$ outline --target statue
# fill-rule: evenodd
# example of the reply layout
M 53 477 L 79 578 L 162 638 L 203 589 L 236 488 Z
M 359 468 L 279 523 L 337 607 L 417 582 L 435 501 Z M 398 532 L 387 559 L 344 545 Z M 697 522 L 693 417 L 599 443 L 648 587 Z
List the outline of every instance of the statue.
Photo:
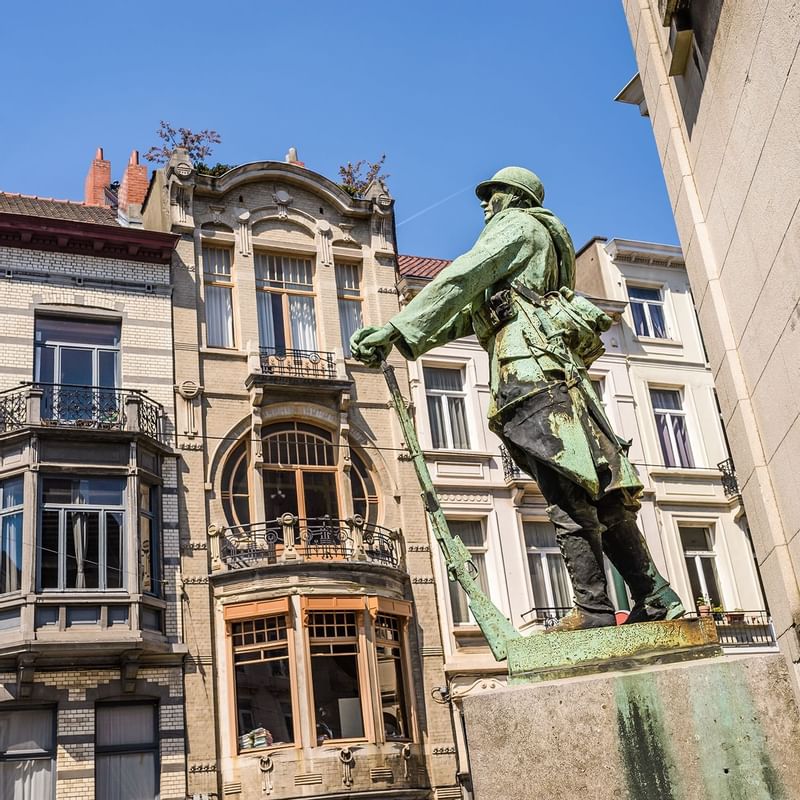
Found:
M 379 366 L 393 346 L 411 360 L 440 345 L 473 333 L 489 355 L 492 400 L 489 412 L 489 427 L 500 437 L 517 465 L 535 478 L 546 501 L 574 591 L 574 608 L 550 631 L 567 631 L 615 625 L 615 612 L 607 590 L 603 561 L 604 553 L 626 581 L 634 602 L 627 624 L 680 618 L 685 612 L 678 596 L 657 570 L 636 521 L 642 484 L 627 456 L 629 444 L 616 436 L 586 372 L 589 365 L 604 351 L 599 334 L 610 327 L 613 321 L 590 301 L 574 293 L 576 253 L 564 224 L 543 206 L 544 188 L 538 177 L 526 168 L 506 167 L 476 188 L 487 224 L 472 249 L 452 262 L 385 326 L 360 328 L 350 340 L 353 356 L 370 366 Z

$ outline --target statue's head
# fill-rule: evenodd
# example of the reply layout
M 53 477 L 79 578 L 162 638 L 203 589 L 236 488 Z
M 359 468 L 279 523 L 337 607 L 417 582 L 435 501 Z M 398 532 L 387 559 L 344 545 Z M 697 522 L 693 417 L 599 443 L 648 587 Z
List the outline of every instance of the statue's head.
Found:
M 486 221 L 500 211 L 510 207 L 523 207 L 542 206 L 544 199 L 544 187 L 538 176 L 530 170 L 521 167 L 509 166 L 498 171 L 491 179 L 478 184 L 475 191 L 483 207 Z

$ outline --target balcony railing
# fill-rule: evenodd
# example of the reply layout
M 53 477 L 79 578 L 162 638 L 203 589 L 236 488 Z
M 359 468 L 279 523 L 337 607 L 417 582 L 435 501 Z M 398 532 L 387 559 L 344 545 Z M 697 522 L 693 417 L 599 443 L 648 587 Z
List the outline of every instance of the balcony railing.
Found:
M 535 607 L 527 611 L 522 613 L 522 617 L 526 622 L 543 625 L 547 629 L 553 626 L 572 609 L 569 607 Z
M 777 639 L 774 627 L 769 613 L 765 610 L 745 611 L 729 611 L 709 612 L 715 622 L 720 642 L 723 648 L 737 649 L 758 648 L 778 649 Z M 695 619 L 699 614 L 692 612 L 686 616 Z
M 139 432 L 157 441 L 166 443 L 163 406 L 149 398 L 139 390 L 66 384 L 40 383 L 36 382 L 0 393 L 0 433 L 10 432 L 28 425 L 67 428 Z
M 259 348 L 261 372 L 265 375 L 272 376 L 282 379 L 321 380 L 333 380 L 337 377 L 336 373 L 335 354 L 331 352 L 283 348 L 269 346 Z
M 732 458 L 729 458 L 716 465 L 722 474 L 721 482 L 726 497 L 740 497 L 740 491 L 734 465 Z
M 299 560 L 314 561 L 366 562 L 405 570 L 405 559 L 402 538 L 399 532 L 366 522 L 358 515 L 348 519 L 322 518 L 302 519 L 290 514 L 284 514 L 280 519 L 229 528 L 210 527 L 212 560 L 217 568 L 240 569 Z
M 505 480 L 508 482 L 516 480 L 529 480 L 530 476 L 518 467 L 505 447 L 500 444 L 500 453 L 502 466 Z

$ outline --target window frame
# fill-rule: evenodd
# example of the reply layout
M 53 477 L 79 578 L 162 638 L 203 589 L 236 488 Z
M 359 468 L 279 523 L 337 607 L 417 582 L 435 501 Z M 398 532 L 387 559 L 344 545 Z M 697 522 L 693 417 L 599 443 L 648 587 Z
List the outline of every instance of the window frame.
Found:
M 376 680 L 376 692 L 374 696 L 377 701 L 378 725 L 376 732 L 380 736 L 376 739 L 382 742 L 411 742 L 415 741 L 413 711 L 410 692 L 411 691 L 409 665 L 408 630 L 408 617 L 403 615 L 391 612 L 380 607 L 380 600 L 371 617 L 373 628 L 373 634 L 372 639 Z M 400 677 L 402 685 L 404 708 L 408 733 L 406 737 L 395 737 L 390 739 L 386 737 L 383 715 L 383 700 L 381 695 L 379 675 L 380 663 L 378 648 L 379 644 L 390 645 L 396 644 L 400 651 L 397 661 L 400 666 Z M 379 637 L 378 617 L 388 617 L 397 621 L 398 637 L 397 642 Z
M 290 304 L 289 300 L 290 296 L 310 297 L 314 311 L 314 330 L 315 346 L 310 352 L 319 351 L 319 331 L 316 292 L 316 267 L 314 258 L 309 253 L 289 253 L 268 249 L 256 249 L 253 256 L 256 293 L 277 294 L 281 296 L 281 308 L 284 338 L 284 350 L 303 350 L 293 340 L 291 325 Z M 267 266 L 267 276 L 269 268 L 269 258 L 276 258 L 281 260 L 281 267 L 283 271 L 283 259 L 294 259 L 298 261 L 307 261 L 310 267 L 310 281 L 308 290 L 287 288 L 285 279 L 279 281 L 284 285 L 280 287 L 267 285 L 270 281 L 269 277 L 264 278 L 259 275 L 261 259 L 265 259 Z M 259 347 L 274 347 L 277 354 L 280 350 L 277 345 L 268 345 L 262 341 L 259 325 Z M 257 308 L 257 315 L 260 319 L 260 315 Z
M 626 280 L 625 284 L 632 321 L 634 335 L 639 339 L 650 339 L 658 341 L 674 341 L 674 337 L 667 312 L 667 292 L 664 284 L 649 284 L 645 282 L 632 281 Z M 660 307 L 663 321 L 664 336 L 656 336 L 650 306 Z M 636 328 L 636 319 L 633 309 L 634 304 L 642 306 L 647 328 L 647 334 L 640 334 Z M 659 300 L 648 300 L 632 297 L 629 289 L 640 289 L 658 292 Z
M 440 450 L 472 451 L 475 437 L 471 421 L 472 416 L 466 384 L 466 364 L 455 366 L 451 364 L 444 365 L 434 362 L 422 362 L 421 376 L 424 389 L 426 404 L 426 411 L 431 449 Z M 466 447 L 455 447 L 454 442 L 450 412 L 449 397 L 457 397 L 463 400 L 465 431 L 467 440 Z M 432 389 L 428 385 L 426 374 L 426 369 L 436 369 L 457 372 L 460 378 L 461 390 Z M 434 427 L 431 421 L 429 398 L 439 398 L 443 422 L 445 442 L 437 446 L 434 436 Z
M 49 757 L 51 764 L 51 798 L 44 798 L 40 800 L 55 800 L 57 791 L 58 773 L 57 761 L 58 743 L 57 735 L 58 731 L 58 706 L 47 704 L 19 705 L 15 703 L 5 707 L 0 706 L 0 715 L 4 712 L 9 714 L 20 713 L 24 715 L 32 711 L 50 711 L 52 728 L 52 750 L 41 753 L 33 754 L 26 752 L 24 757 L 10 757 L 4 753 L 0 752 L 0 763 L 9 763 L 34 760 L 44 760 Z
M 25 514 L 25 472 L 20 472 L 4 475 L 0 479 L 0 559 L 3 559 L 3 542 L 2 538 L 4 519 L 20 514 L 20 528 L 18 534 L 18 545 L 19 561 L 18 565 L 19 572 L 17 580 L 18 585 L 17 589 L 4 592 L 0 583 L 0 597 L 6 597 L 22 591 L 22 583 L 25 576 L 23 565 L 25 558 L 24 552 Z M 22 496 L 21 501 L 17 506 L 3 507 L 4 484 L 14 480 L 22 480 Z
M 234 269 L 234 247 L 226 246 L 219 242 L 212 243 L 203 241 L 201 245 L 201 260 L 202 264 L 205 338 L 207 348 L 230 350 L 236 350 L 236 310 L 234 292 L 235 284 L 233 275 Z M 229 344 L 212 343 L 209 333 L 210 329 L 209 323 L 207 287 L 215 287 L 226 289 L 229 295 L 231 311 L 227 330 L 230 340 Z M 211 265 L 206 253 L 211 250 L 221 251 L 228 254 L 228 273 L 207 271 L 207 264 Z
M 689 417 L 684 403 L 685 393 L 685 387 L 665 386 L 654 384 L 648 384 L 647 388 L 655 426 L 655 433 L 665 469 L 693 469 L 697 467 L 695 453 L 690 432 Z M 669 459 L 663 445 L 659 431 L 658 416 L 664 416 L 666 420 L 666 428 L 669 442 L 676 460 L 681 463 L 680 452 L 672 423 L 673 417 L 680 417 L 683 421 L 686 439 L 686 447 L 689 458 L 690 464 L 677 463 L 671 465 L 667 463 Z M 677 397 L 680 408 L 676 409 L 661 408 L 656 405 L 653 392 L 673 392 Z
M 128 563 L 128 550 L 127 543 L 129 520 L 127 497 L 129 488 L 129 479 L 125 476 L 112 473 L 107 477 L 119 478 L 123 483 L 122 506 L 105 506 L 97 504 L 45 504 L 44 499 L 44 486 L 48 478 L 63 477 L 72 480 L 90 479 L 107 476 L 92 475 L 82 476 L 60 476 L 56 473 L 43 473 L 39 484 L 37 516 L 36 559 L 36 593 L 129 593 L 127 569 Z M 98 587 L 66 587 L 67 570 L 66 527 L 67 513 L 74 511 L 98 512 Z M 44 513 L 49 510 L 58 512 L 58 587 L 43 587 L 42 582 L 42 573 L 43 531 Z M 108 577 L 107 544 L 107 529 L 106 518 L 108 513 L 119 513 L 123 519 L 120 528 L 121 550 L 121 559 L 120 570 L 121 586 L 109 588 L 105 585 Z
M 525 524 L 546 524 L 553 525 L 548 520 L 530 517 L 523 517 L 521 528 L 522 546 L 525 553 L 526 574 L 529 592 L 529 599 L 532 604 L 530 609 L 539 609 L 536 603 L 533 576 L 530 568 L 529 559 L 532 554 L 540 556 L 545 585 L 544 587 L 549 605 L 540 608 L 544 610 L 553 609 L 569 609 L 572 604 L 561 606 L 556 604 L 548 562 L 548 555 L 558 555 L 563 560 L 563 556 L 558 545 L 541 547 L 528 545 L 525 534 Z M 572 590 L 571 579 L 564 564 L 565 571 L 570 588 Z
M 479 546 L 464 544 L 470 555 L 478 554 L 483 556 L 483 565 L 486 585 L 481 587 L 491 600 L 491 583 L 489 575 L 489 534 L 487 517 L 459 517 L 447 518 L 448 526 L 454 523 L 478 523 L 482 534 L 483 544 Z M 450 580 L 446 565 L 442 559 L 444 566 L 443 573 L 448 595 L 448 605 L 451 623 L 454 629 L 473 628 L 477 626 L 465 594 L 464 599 L 467 619 L 457 621 L 452 598 L 453 591 L 464 592 L 457 582 Z M 482 583 L 479 576 L 478 584 Z
M 154 779 L 155 795 L 160 798 L 161 768 L 161 752 L 160 702 L 156 699 L 138 698 L 112 701 L 97 701 L 94 706 L 95 722 L 94 737 L 93 741 L 94 749 L 93 753 L 96 765 L 97 756 L 144 753 L 153 753 L 154 759 Z M 120 707 L 122 706 L 151 706 L 153 711 L 153 730 L 154 736 L 152 745 L 133 744 L 117 745 L 98 745 L 97 726 L 97 707 Z M 96 767 L 95 770 L 95 800 L 104 800 L 97 796 Z
M 363 327 L 364 322 L 363 315 L 363 263 L 343 260 L 334 260 L 334 267 L 337 295 L 337 305 L 340 327 L 340 334 L 344 358 L 352 359 L 349 343 L 349 338 L 345 341 L 344 317 L 342 313 L 344 303 L 351 303 L 356 304 L 358 309 L 359 327 Z M 354 270 L 356 278 L 356 290 L 343 289 L 340 280 L 340 268 Z M 355 291 L 355 294 L 349 294 L 348 291 Z
M 702 565 L 702 560 L 711 561 L 712 569 L 717 582 L 718 597 L 716 599 L 718 604 L 724 606 L 724 598 L 723 582 L 719 567 L 721 563 L 720 553 L 717 552 L 717 535 L 716 526 L 713 521 L 676 521 L 683 568 L 687 579 L 690 592 L 694 594 L 692 587 L 692 580 L 687 560 L 692 559 L 697 582 L 703 590 L 702 597 L 709 598 L 713 605 L 713 599 L 709 591 Z M 682 531 L 685 529 L 697 529 L 704 530 L 707 535 L 707 542 L 711 543 L 710 549 L 704 550 L 691 549 L 687 550 L 684 546 Z M 696 607 L 698 597 L 692 597 L 691 601 Z
M 140 477 L 137 483 L 137 504 L 138 518 L 137 522 L 138 538 L 138 550 L 140 559 L 139 574 L 140 589 L 142 594 L 157 598 L 162 599 L 164 594 L 163 571 L 163 540 L 161 512 L 162 508 L 162 484 L 145 480 Z M 149 566 L 151 589 L 146 589 L 144 583 L 144 561 L 149 556 L 145 555 L 142 522 L 142 516 L 150 520 L 150 535 Z M 142 507 L 142 491 L 145 486 L 150 489 L 150 511 L 144 511 Z

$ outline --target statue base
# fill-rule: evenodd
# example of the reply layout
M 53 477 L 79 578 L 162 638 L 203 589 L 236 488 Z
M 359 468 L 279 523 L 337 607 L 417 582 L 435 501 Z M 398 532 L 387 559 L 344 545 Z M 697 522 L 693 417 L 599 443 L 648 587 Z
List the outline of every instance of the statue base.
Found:
M 539 797 L 555 800 L 764 800 L 800 798 L 800 718 L 782 655 L 702 657 L 702 653 L 716 650 L 713 641 L 679 648 L 679 662 L 658 651 L 646 629 L 631 641 L 627 629 L 611 629 L 530 637 L 519 661 L 528 670 L 517 674 L 514 684 L 463 697 L 464 722 L 475 800 L 528 800 Z M 703 623 L 694 629 L 673 622 L 675 636 L 706 636 Z M 567 646 L 572 639 L 584 655 L 582 662 Z M 607 647 L 612 649 L 607 662 L 595 660 Z M 623 636 L 614 646 L 613 633 Z M 588 642 L 588 636 L 599 636 L 598 642 Z M 558 673 L 556 680 L 544 677 Z
M 629 669 L 657 663 L 667 663 L 722 655 L 714 620 L 710 616 L 701 618 L 605 627 L 582 631 L 536 634 L 508 641 L 508 670 L 511 683 L 547 680 L 605 671 Z

